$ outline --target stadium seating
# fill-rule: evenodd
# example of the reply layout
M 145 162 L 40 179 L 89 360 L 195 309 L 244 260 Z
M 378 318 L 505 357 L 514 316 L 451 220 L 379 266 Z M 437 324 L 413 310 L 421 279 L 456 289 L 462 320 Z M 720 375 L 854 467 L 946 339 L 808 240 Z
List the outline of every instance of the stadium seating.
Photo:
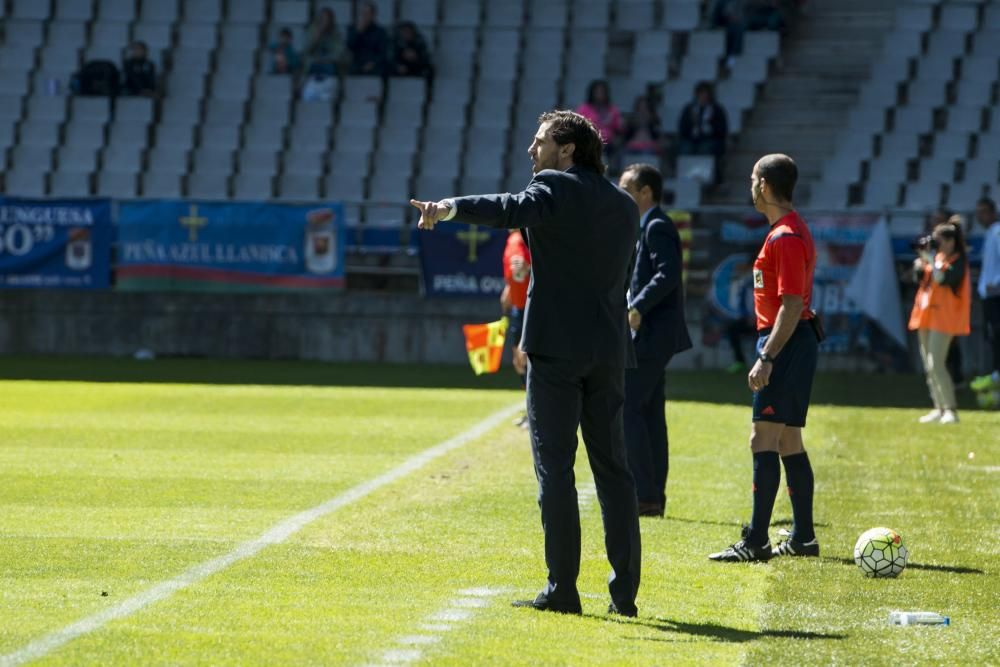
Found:
M 660 112 L 665 130 L 672 132 L 697 80 L 719 81 L 718 97 L 729 111 L 733 131 L 737 133 L 780 46 L 777 33 L 748 33 L 744 52 L 729 69 L 723 68 L 725 38 L 722 31 L 705 29 L 708 0 L 504 0 L 379 0 L 378 20 L 387 27 L 404 18 L 415 21 L 428 41 L 437 72 L 432 85 L 421 79 L 340 78 L 330 101 L 303 101 L 290 77 L 270 75 L 266 46 L 282 27 L 290 27 L 300 41 L 314 12 L 329 6 L 343 27 L 352 22 L 351 0 L 0 0 L 5 15 L 0 55 L 0 169 L 6 194 L 39 196 L 190 197 L 210 200 L 259 198 L 295 201 L 338 198 L 350 202 L 404 203 L 410 196 L 439 197 L 455 191 L 523 187 L 528 177 L 527 149 L 540 112 L 558 105 L 573 108 L 581 102 L 591 79 L 610 78 L 615 102 L 626 112 L 651 83 L 663 91 Z M 83 59 L 121 60 L 131 40 L 144 40 L 157 67 L 163 94 L 158 98 L 85 98 L 69 96 L 70 78 Z M 694 160 L 696 179 L 685 173 L 669 185 L 688 206 L 698 204 L 705 161 Z M 983 82 L 991 78 L 989 45 L 983 45 L 960 64 L 963 72 Z M 940 18 L 942 30 L 972 31 L 981 17 L 957 10 Z M 400 225 L 405 208 L 371 210 L 371 223 Z M 927 31 L 935 26 L 935 11 L 926 7 L 907 13 L 908 21 Z M 958 114 L 948 125 L 950 131 L 976 134 L 976 118 Z M 912 88 L 928 104 L 940 93 L 929 84 Z M 973 101 L 982 99 L 979 90 L 958 91 Z M 952 53 L 942 38 L 940 53 Z M 912 122 L 927 120 L 915 111 Z
M 912 210 L 926 210 L 944 205 L 969 209 L 982 194 L 997 190 L 998 162 L 996 148 L 1000 147 L 1000 123 L 994 123 L 989 112 L 994 106 L 1000 53 L 1000 6 L 979 1 L 904 0 L 897 9 L 894 30 L 887 35 L 881 55 L 872 66 L 869 80 L 862 86 L 857 105 L 851 112 L 846 125 L 850 141 L 838 142 L 836 153 L 826 162 L 821 179 L 811 187 L 811 205 L 838 209 L 847 206 L 872 208 L 900 206 Z

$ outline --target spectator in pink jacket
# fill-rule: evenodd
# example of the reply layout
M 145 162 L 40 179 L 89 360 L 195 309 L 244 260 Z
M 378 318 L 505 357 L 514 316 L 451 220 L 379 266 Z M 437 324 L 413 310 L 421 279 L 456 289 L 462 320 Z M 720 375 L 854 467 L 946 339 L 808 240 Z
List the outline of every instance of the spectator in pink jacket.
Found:
M 613 150 L 618 144 L 623 128 L 623 121 L 618 107 L 611 102 L 608 83 L 603 80 L 595 80 L 588 86 L 587 101 L 579 106 L 576 111 L 591 121 L 599 131 L 604 142 L 607 150 Z

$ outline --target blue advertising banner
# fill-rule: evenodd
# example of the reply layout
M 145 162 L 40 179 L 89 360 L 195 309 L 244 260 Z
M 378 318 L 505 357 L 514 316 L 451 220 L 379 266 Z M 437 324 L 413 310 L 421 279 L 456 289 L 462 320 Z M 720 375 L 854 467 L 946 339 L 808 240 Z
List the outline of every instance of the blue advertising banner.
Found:
M 164 289 L 206 291 L 254 291 L 327 289 L 344 287 L 344 226 L 342 206 L 338 204 L 311 206 L 258 203 L 215 203 L 179 201 L 122 202 L 119 212 L 119 239 L 116 272 L 118 288 L 127 290 Z
M 15 288 L 59 288 L 90 289 L 107 288 L 110 283 L 110 261 L 112 237 L 110 200 L 29 200 L 0 197 L 0 287 Z
M 438 223 L 432 231 L 418 231 L 424 293 L 431 297 L 485 297 L 498 298 L 504 288 L 503 267 L 503 254 L 507 237 L 507 231 L 455 223 Z

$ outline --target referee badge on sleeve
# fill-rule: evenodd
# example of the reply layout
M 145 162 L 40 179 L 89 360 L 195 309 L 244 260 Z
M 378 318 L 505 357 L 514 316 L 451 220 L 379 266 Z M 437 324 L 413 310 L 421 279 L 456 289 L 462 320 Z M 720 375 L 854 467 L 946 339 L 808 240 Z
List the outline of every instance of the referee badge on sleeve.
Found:
M 764 289 L 764 282 L 763 273 L 761 269 L 754 268 L 753 271 L 753 279 L 754 289 Z

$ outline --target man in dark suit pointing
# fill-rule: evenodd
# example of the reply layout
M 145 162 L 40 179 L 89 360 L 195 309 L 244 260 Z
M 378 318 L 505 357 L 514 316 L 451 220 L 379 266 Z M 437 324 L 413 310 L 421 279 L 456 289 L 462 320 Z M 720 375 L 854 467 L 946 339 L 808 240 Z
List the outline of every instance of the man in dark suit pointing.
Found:
M 527 408 L 544 534 L 548 581 L 534 601 L 514 604 L 559 612 L 582 613 L 576 584 L 580 562 L 580 527 L 574 471 L 578 426 L 582 431 L 602 511 L 607 552 L 612 569 L 609 585 L 612 612 L 634 617 L 640 576 L 640 542 L 636 495 L 624 443 L 623 411 L 625 367 L 635 363 L 627 322 L 626 294 L 638 232 L 639 212 L 630 196 L 605 179 L 600 135 L 590 121 L 570 110 L 544 113 L 529 151 L 535 176 L 522 193 L 468 196 L 434 202 L 410 202 L 421 211 L 420 229 L 432 229 L 439 220 L 451 220 L 500 228 L 525 230 L 533 263 L 520 348 L 528 355 Z
M 629 319 L 637 356 L 637 367 L 626 370 L 625 429 L 630 465 L 635 480 L 641 516 L 663 516 L 667 496 L 665 489 L 669 466 L 667 425 L 664 412 L 665 392 L 664 370 L 674 355 L 692 347 L 685 320 L 682 278 L 682 255 L 681 240 L 674 224 L 659 206 L 663 188 L 662 176 L 656 168 L 647 164 L 634 164 L 625 169 L 619 183 L 635 200 L 639 208 L 641 232 L 629 293 Z

